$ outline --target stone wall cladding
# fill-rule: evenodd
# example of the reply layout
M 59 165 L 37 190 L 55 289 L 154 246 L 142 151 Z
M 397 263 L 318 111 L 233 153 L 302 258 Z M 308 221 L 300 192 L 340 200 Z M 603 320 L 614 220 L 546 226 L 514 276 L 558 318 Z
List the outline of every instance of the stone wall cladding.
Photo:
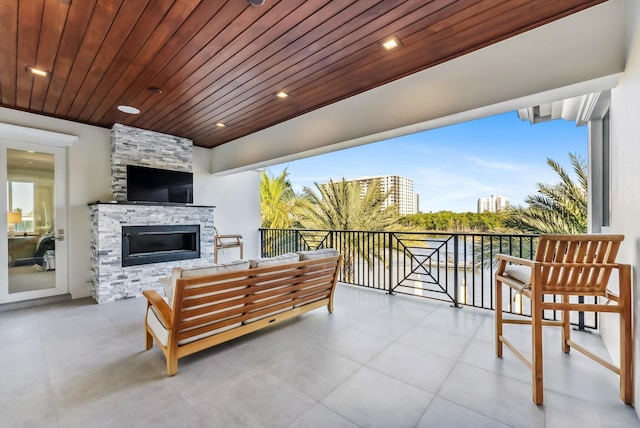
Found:
M 164 277 L 170 277 L 173 267 L 195 267 L 213 264 L 214 254 L 214 207 L 120 204 L 103 203 L 91 205 L 92 238 L 91 236 L 92 296 L 99 304 L 141 295 L 142 291 L 151 289 L 156 290 L 162 295 L 163 291 L 159 280 Z M 200 242 L 201 258 L 197 259 L 123 267 L 121 259 L 122 226 L 171 225 L 184 224 L 200 224 Z
M 126 174 L 126 165 L 135 165 L 186 172 L 192 172 L 193 152 L 193 144 L 191 140 L 184 138 L 128 126 L 120 124 L 114 124 L 111 130 L 111 152 L 112 186 L 113 199 L 117 201 L 127 201 Z

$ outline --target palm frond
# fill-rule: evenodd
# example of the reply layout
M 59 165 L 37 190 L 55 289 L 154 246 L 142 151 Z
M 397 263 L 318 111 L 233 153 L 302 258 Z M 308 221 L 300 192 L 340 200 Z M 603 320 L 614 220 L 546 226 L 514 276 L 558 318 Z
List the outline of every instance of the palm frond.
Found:
M 505 220 L 506 227 L 532 233 L 551 233 L 572 234 L 585 233 L 587 229 L 587 200 L 588 190 L 587 186 L 588 180 L 586 163 L 576 154 L 570 153 L 569 157 L 576 180 L 557 162 L 548 157 L 547 164 L 559 175 L 560 182 L 553 184 L 537 183 L 538 193 L 527 197 L 525 201 L 528 205 L 527 207 L 511 207 Z
M 285 168 L 278 177 L 270 176 L 264 170 L 261 174 L 260 188 L 261 204 L 261 226 L 267 228 L 288 228 L 292 226 L 294 219 L 292 214 L 297 206 L 300 202 L 300 196 L 295 193 L 288 178 L 289 172 Z

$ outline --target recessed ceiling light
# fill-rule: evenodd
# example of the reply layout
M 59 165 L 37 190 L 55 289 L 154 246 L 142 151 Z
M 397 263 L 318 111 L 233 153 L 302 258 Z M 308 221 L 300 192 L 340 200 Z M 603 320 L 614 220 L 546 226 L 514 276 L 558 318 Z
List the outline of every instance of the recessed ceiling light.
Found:
M 28 66 L 27 69 L 30 72 L 35 75 L 42 77 L 50 77 L 50 72 L 40 69 L 33 67 Z
M 162 89 L 158 87 L 148 87 L 148 90 L 151 92 L 158 94 L 162 93 Z
M 221 128 L 226 126 L 227 125 L 221 122 L 217 122 L 216 125 L 216 126 Z
M 139 114 L 140 112 L 140 110 L 134 107 L 126 105 L 120 105 L 116 108 L 120 111 L 129 114 Z
M 394 36 L 390 38 L 389 38 L 382 42 L 382 46 L 387 50 L 391 50 L 400 46 L 400 42 L 398 38 Z
M 282 98 L 287 98 L 289 96 L 286 92 L 282 91 L 279 91 L 276 95 L 277 97 Z

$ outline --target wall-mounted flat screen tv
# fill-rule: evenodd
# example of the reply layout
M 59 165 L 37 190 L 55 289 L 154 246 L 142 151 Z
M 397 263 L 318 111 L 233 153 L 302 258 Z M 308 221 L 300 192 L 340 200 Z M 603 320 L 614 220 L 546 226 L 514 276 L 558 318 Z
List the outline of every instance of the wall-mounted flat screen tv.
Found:
M 145 167 L 133 165 L 127 165 L 127 200 L 131 202 L 184 203 L 193 203 L 193 173 Z

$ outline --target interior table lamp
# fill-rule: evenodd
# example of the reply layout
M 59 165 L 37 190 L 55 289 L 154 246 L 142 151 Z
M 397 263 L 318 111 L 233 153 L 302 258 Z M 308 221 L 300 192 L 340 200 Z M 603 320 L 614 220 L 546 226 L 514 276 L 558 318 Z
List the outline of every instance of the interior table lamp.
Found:
M 9 227 L 8 231 L 9 237 L 11 237 L 15 236 L 15 225 L 19 223 L 22 223 L 22 213 L 18 211 L 11 211 L 13 212 L 9 212 L 8 211 L 7 220 Z

